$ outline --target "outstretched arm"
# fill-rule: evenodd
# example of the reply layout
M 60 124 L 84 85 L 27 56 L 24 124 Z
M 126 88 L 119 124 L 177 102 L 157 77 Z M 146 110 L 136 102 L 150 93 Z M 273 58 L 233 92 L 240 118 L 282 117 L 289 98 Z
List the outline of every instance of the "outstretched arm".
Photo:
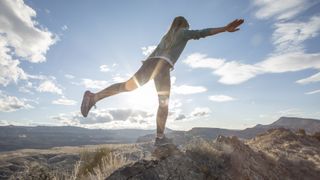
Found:
M 212 28 L 209 33 L 209 35 L 213 35 L 223 32 L 234 32 L 239 30 L 240 29 L 239 26 L 245 21 L 242 19 L 237 19 L 231 22 L 227 25 L 223 27 L 217 28 Z
M 210 28 L 199 30 L 185 30 L 184 34 L 185 38 L 190 39 L 196 39 L 203 38 L 207 36 L 211 36 L 219 33 L 226 32 L 234 32 L 239 30 L 239 26 L 245 21 L 242 19 L 237 19 L 231 22 L 227 25 L 223 27 L 215 28 Z

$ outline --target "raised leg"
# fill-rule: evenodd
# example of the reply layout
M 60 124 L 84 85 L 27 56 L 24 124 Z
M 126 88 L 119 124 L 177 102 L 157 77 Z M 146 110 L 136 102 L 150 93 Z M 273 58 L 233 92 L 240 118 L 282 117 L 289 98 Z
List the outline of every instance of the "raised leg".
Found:
M 138 71 L 127 81 L 121 83 L 117 83 L 110 86 L 96 93 L 92 93 L 89 91 L 85 91 L 81 106 L 81 112 L 84 117 L 88 117 L 87 116 L 90 110 L 95 104 L 97 102 L 107 97 L 121 93 L 131 91 L 143 85 L 149 81 L 149 80 L 153 79 L 159 75 L 163 70 L 164 69 L 169 71 L 169 67 L 168 63 L 163 60 L 157 59 L 150 59 L 146 61 L 145 61 Z M 160 114 L 167 114 L 168 113 L 164 111 L 163 113 L 160 112 Z M 157 78 L 160 79 L 156 81 L 159 81 L 162 78 Z
M 135 78 L 133 77 L 128 80 L 128 81 L 120 83 L 117 83 L 110 86 L 94 94 L 94 101 L 97 102 L 102 99 L 113 95 L 119 94 L 119 93 L 131 91 L 137 88 L 138 87 L 137 83 L 133 80 Z

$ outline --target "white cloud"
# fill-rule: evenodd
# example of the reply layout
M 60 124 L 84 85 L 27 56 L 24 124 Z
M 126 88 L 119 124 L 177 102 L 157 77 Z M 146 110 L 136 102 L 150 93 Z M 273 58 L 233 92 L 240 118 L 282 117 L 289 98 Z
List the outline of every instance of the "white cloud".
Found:
M 213 72 L 220 76 L 219 82 L 226 84 L 238 84 L 246 81 L 260 74 L 271 73 L 277 73 L 292 72 L 299 71 L 307 69 L 320 69 L 320 54 L 317 53 L 313 54 L 308 54 L 301 52 L 294 52 L 290 53 L 286 53 L 278 55 L 274 55 L 258 63 L 252 65 L 248 64 L 241 64 L 237 62 L 233 61 L 227 63 L 220 68 Z
M 309 91 L 311 92 L 306 92 L 305 94 L 309 95 L 313 94 L 320 93 L 320 88 L 319 90 Z
M 4 120 L 0 120 L 0 126 L 7 126 L 11 124 L 7 121 L 5 120 Z
M 68 30 L 68 26 L 66 25 L 65 25 L 60 28 L 64 31 Z
M 315 37 L 319 34 L 320 26 L 320 16 L 313 16 L 306 22 L 281 22 L 275 23 L 275 30 L 272 35 L 273 43 L 276 47 L 277 51 L 281 53 L 291 51 L 291 52 L 296 51 L 303 50 L 303 47 L 302 42 L 303 42 L 308 39 Z
M 109 83 L 107 81 L 99 80 L 95 80 L 84 78 L 81 83 L 83 85 L 87 88 L 92 89 L 102 89 L 106 88 Z
M 304 70 L 309 69 L 320 69 L 320 53 L 307 54 L 303 52 L 291 52 L 280 54 L 274 54 L 266 59 L 255 64 L 246 64 L 240 63 L 236 61 L 232 61 L 226 62 L 218 68 L 213 68 L 209 66 L 207 68 L 212 69 L 214 74 L 220 76 L 219 82 L 225 84 L 229 84 L 229 85 L 242 83 L 260 74 L 273 73 L 277 73 L 292 72 Z M 189 66 L 193 68 L 199 68 L 194 66 Z
M 235 61 L 231 61 L 226 63 L 218 69 L 214 71 L 214 75 L 215 74 L 220 76 L 219 82 L 225 84 L 239 84 L 244 82 L 254 77 L 258 74 L 261 73 L 262 69 L 260 67 L 253 65 L 247 64 L 243 64 Z
M 93 127 L 98 126 L 99 129 L 104 127 L 109 128 L 132 128 L 150 126 L 151 122 L 154 122 L 155 119 L 154 114 L 142 110 L 126 109 L 93 109 L 89 114 L 88 118 L 83 118 L 79 112 L 73 112 L 69 114 L 60 114 L 57 116 L 50 117 L 64 124 L 80 126 L 85 127 Z
M 296 83 L 302 84 L 306 84 L 310 83 L 319 82 L 320 80 L 320 72 L 318 73 L 317 73 L 309 77 L 302 79 L 296 81 Z
M 211 58 L 207 58 L 207 55 L 199 53 L 194 53 L 190 55 L 182 62 L 193 68 L 205 68 L 216 69 L 220 67 L 224 64 L 225 60 L 223 59 Z
M 11 112 L 16 111 L 20 109 L 29 109 L 34 107 L 32 106 L 25 101 L 27 100 L 20 99 L 14 96 L 10 96 L 3 94 L 0 90 L 0 111 L 5 112 Z
M 174 116 L 170 118 L 174 118 L 175 121 L 186 121 L 195 120 L 195 119 L 203 117 L 207 117 L 211 112 L 210 108 L 206 107 L 196 107 L 189 113 L 187 115 L 183 113 L 180 112 L 182 111 L 178 111 L 171 115 L 172 116 Z
M 267 73 L 277 73 L 290 72 L 299 71 L 307 69 L 320 69 L 320 53 L 308 54 L 301 52 L 293 52 L 291 53 L 284 53 L 286 54 L 272 56 L 261 62 L 256 64 L 256 66 L 260 67 Z
M 45 80 L 45 81 L 41 83 L 37 89 L 37 91 L 42 92 L 47 92 L 59 94 L 62 94 L 62 90 L 53 82 L 50 80 Z
M 169 104 L 169 106 L 171 110 L 174 109 L 180 108 L 182 105 L 182 104 L 181 100 L 177 99 L 170 99 Z
M 192 68 L 207 68 L 212 69 L 214 74 L 220 76 L 219 82 L 225 84 L 239 84 L 246 81 L 251 78 L 255 77 L 258 74 L 262 72 L 262 68 L 258 66 L 247 64 L 240 63 L 236 61 L 232 61 L 226 62 L 222 59 L 212 58 L 208 58 L 207 55 L 198 53 L 194 53 L 190 55 L 183 62 Z M 203 58 L 205 59 L 200 59 Z
M 113 82 L 120 83 L 118 82 L 123 82 L 127 79 L 129 78 L 125 78 L 121 76 L 113 76 L 112 78 Z
M 11 82 L 15 82 L 16 84 L 18 80 L 21 79 L 27 79 L 27 75 L 24 71 L 24 70 L 19 67 L 20 62 L 17 60 L 12 59 L 12 57 L 10 54 L 10 50 L 7 46 L 7 43 L 2 37 L 0 32 L 0 85 L 6 86 Z
M 279 20 L 284 19 L 290 19 L 294 17 L 298 14 L 307 9 L 312 5 L 311 0 L 260 0 L 253 0 L 253 4 L 258 8 L 255 15 L 258 19 L 262 19 L 275 18 Z
M 33 87 L 33 86 L 32 82 L 28 82 L 30 81 L 26 82 L 27 83 L 23 86 L 20 86 L 19 89 L 20 92 L 28 93 L 33 94 L 33 92 L 31 92 L 31 90 Z
M 25 4 L 23 0 L 1 0 L 0 3 L 0 74 L 0 85 L 6 86 L 10 83 L 13 82 L 17 83 L 19 79 L 26 80 L 33 75 L 28 75 L 20 66 L 19 58 L 34 63 L 36 63 L 45 61 L 45 55 L 51 45 L 55 43 L 57 39 L 53 34 L 41 26 L 38 22 L 34 20 L 36 13 L 33 9 Z
M 142 54 L 146 56 L 150 55 L 156 48 L 158 46 L 152 45 L 150 46 L 142 47 L 141 50 L 142 50 Z
M 315 37 L 319 35 L 320 27 L 320 16 L 313 16 L 306 22 L 277 22 L 275 25 L 275 30 L 272 36 L 273 43 L 275 47 L 275 52 L 265 59 L 255 64 L 246 64 L 235 61 L 227 61 L 223 59 L 209 58 L 205 55 L 197 53 L 189 55 L 184 62 L 192 68 L 207 68 L 212 69 L 214 74 L 220 76 L 219 82 L 225 84 L 240 84 L 260 74 L 273 73 L 279 73 L 299 71 L 307 69 L 320 69 L 320 53 L 305 53 L 303 43 L 304 41 Z M 258 1 L 263 4 L 266 3 L 272 5 L 271 1 Z M 275 7 L 279 5 L 277 0 Z M 318 77 L 312 77 L 313 80 Z
M 64 125 L 74 126 L 78 126 L 79 125 L 79 121 L 75 118 L 73 117 L 81 117 L 81 116 L 80 112 L 73 112 L 69 114 L 60 113 L 59 115 L 55 116 L 51 116 L 50 118 L 54 120 L 56 122 L 58 122 Z
M 184 114 L 179 114 L 175 119 L 176 121 L 181 120 L 183 120 L 187 118 Z
M 76 77 L 74 75 L 68 74 L 63 75 L 68 79 L 74 79 Z
M 56 100 L 52 101 L 52 104 L 63 105 L 71 106 L 77 104 L 77 101 L 69 99 L 65 98 L 67 97 L 64 97 L 60 98 Z
M 171 76 L 171 86 L 172 86 L 176 83 L 176 79 L 178 79 L 174 76 Z
M 99 67 L 101 72 L 106 72 L 110 71 L 110 68 L 106 65 L 102 65 Z
M 20 86 L 18 90 L 19 90 L 19 92 L 27 93 L 32 94 L 32 92 L 31 92 L 29 88 L 28 90 L 28 88 L 24 86 Z
M 45 61 L 45 55 L 50 46 L 56 42 L 54 35 L 46 29 L 42 28 L 39 28 L 39 23 L 34 20 L 36 13 L 33 9 L 25 4 L 23 0 L 2 0 L 0 3 L 0 37 L 7 42 L 8 46 L 12 47 L 12 52 L 16 55 L 22 58 L 31 62 L 36 63 Z
M 234 101 L 235 99 L 233 97 L 225 95 L 211 95 L 213 96 L 209 96 L 209 100 L 217 102 L 223 102 Z
M 27 76 L 29 80 L 29 77 L 31 79 L 40 80 L 55 79 L 57 79 L 53 76 L 39 75 L 32 75 L 28 74 Z
M 205 107 L 197 107 L 190 113 L 191 117 L 202 117 L 206 116 L 211 112 L 209 108 Z
M 172 90 L 174 93 L 179 94 L 185 95 L 189 94 L 193 94 L 205 92 L 208 90 L 204 87 L 200 86 L 198 86 L 182 85 L 180 86 L 174 86 Z

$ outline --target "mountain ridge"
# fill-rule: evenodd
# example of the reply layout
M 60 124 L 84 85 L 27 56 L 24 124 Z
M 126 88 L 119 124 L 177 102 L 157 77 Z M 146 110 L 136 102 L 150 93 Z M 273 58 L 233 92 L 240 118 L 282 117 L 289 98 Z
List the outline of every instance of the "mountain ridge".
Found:
M 253 127 L 241 130 L 233 129 L 214 128 L 204 127 L 195 127 L 188 131 L 185 131 L 184 134 L 172 132 L 167 134 L 170 137 L 176 140 L 178 144 L 182 143 L 188 140 L 188 136 L 197 136 L 206 139 L 216 139 L 219 135 L 228 136 L 235 136 L 241 139 L 250 139 L 260 134 L 265 132 L 270 129 L 277 128 L 286 128 L 291 130 L 296 131 L 300 129 L 304 129 L 306 133 L 311 134 L 315 133 L 320 131 L 320 120 L 314 119 L 303 118 L 295 117 L 281 117 L 276 121 L 267 125 L 263 125 L 259 124 Z M 151 141 L 153 137 L 152 135 L 146 135 L 143 137 L 139 137 L 137 142 L 144 142 Z
M 43 149 L 61 146 L 72 146 L 102 144 L 109 144 L 130 143 L 152 141 L 154 138 L 155 130 L 133 129 L 90 129 L 73 126 L 16 126 L 11 125 L 7 126 L 0 126 L 0 152 L 20 149 L 31 148 Z M 257 125 L 251 128 L 240 130 L 218 128 L 202 127 L 195 127 L 188 131 L 177 131 L 167 128 L 165 132 L 170 137 L 174 137 L 178 144 L 184 142 L 191 136 L 198 136 L 207 139 L 215 139 L 218 135 L 231 136 L 236 136 L 242 139 L 249 139 L 272 128 L 281 127 L 287 128 L 293 130 L 304 129 L 308 133 L 314 133 L 320 130 L 320 120 L 294 117 L 280 117 L 278 120 L 268 125 Z

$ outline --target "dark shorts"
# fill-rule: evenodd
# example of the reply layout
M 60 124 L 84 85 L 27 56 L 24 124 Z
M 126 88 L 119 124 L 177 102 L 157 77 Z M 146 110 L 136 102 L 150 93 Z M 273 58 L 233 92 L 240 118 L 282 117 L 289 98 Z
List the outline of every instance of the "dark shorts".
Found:
M 139 69 L 133 76 L 134 80 L 138 83 L 138 86 L 141 86 L 147 83 L 148 81 L 153 79 L 154 81 L 158 92 L 163 90 L 168 91 L 170 91 L 170 70 L 172 67 L 169 63 L 164 60 L 160 58 L 150 58 L 143 62 L 142 66 Z

